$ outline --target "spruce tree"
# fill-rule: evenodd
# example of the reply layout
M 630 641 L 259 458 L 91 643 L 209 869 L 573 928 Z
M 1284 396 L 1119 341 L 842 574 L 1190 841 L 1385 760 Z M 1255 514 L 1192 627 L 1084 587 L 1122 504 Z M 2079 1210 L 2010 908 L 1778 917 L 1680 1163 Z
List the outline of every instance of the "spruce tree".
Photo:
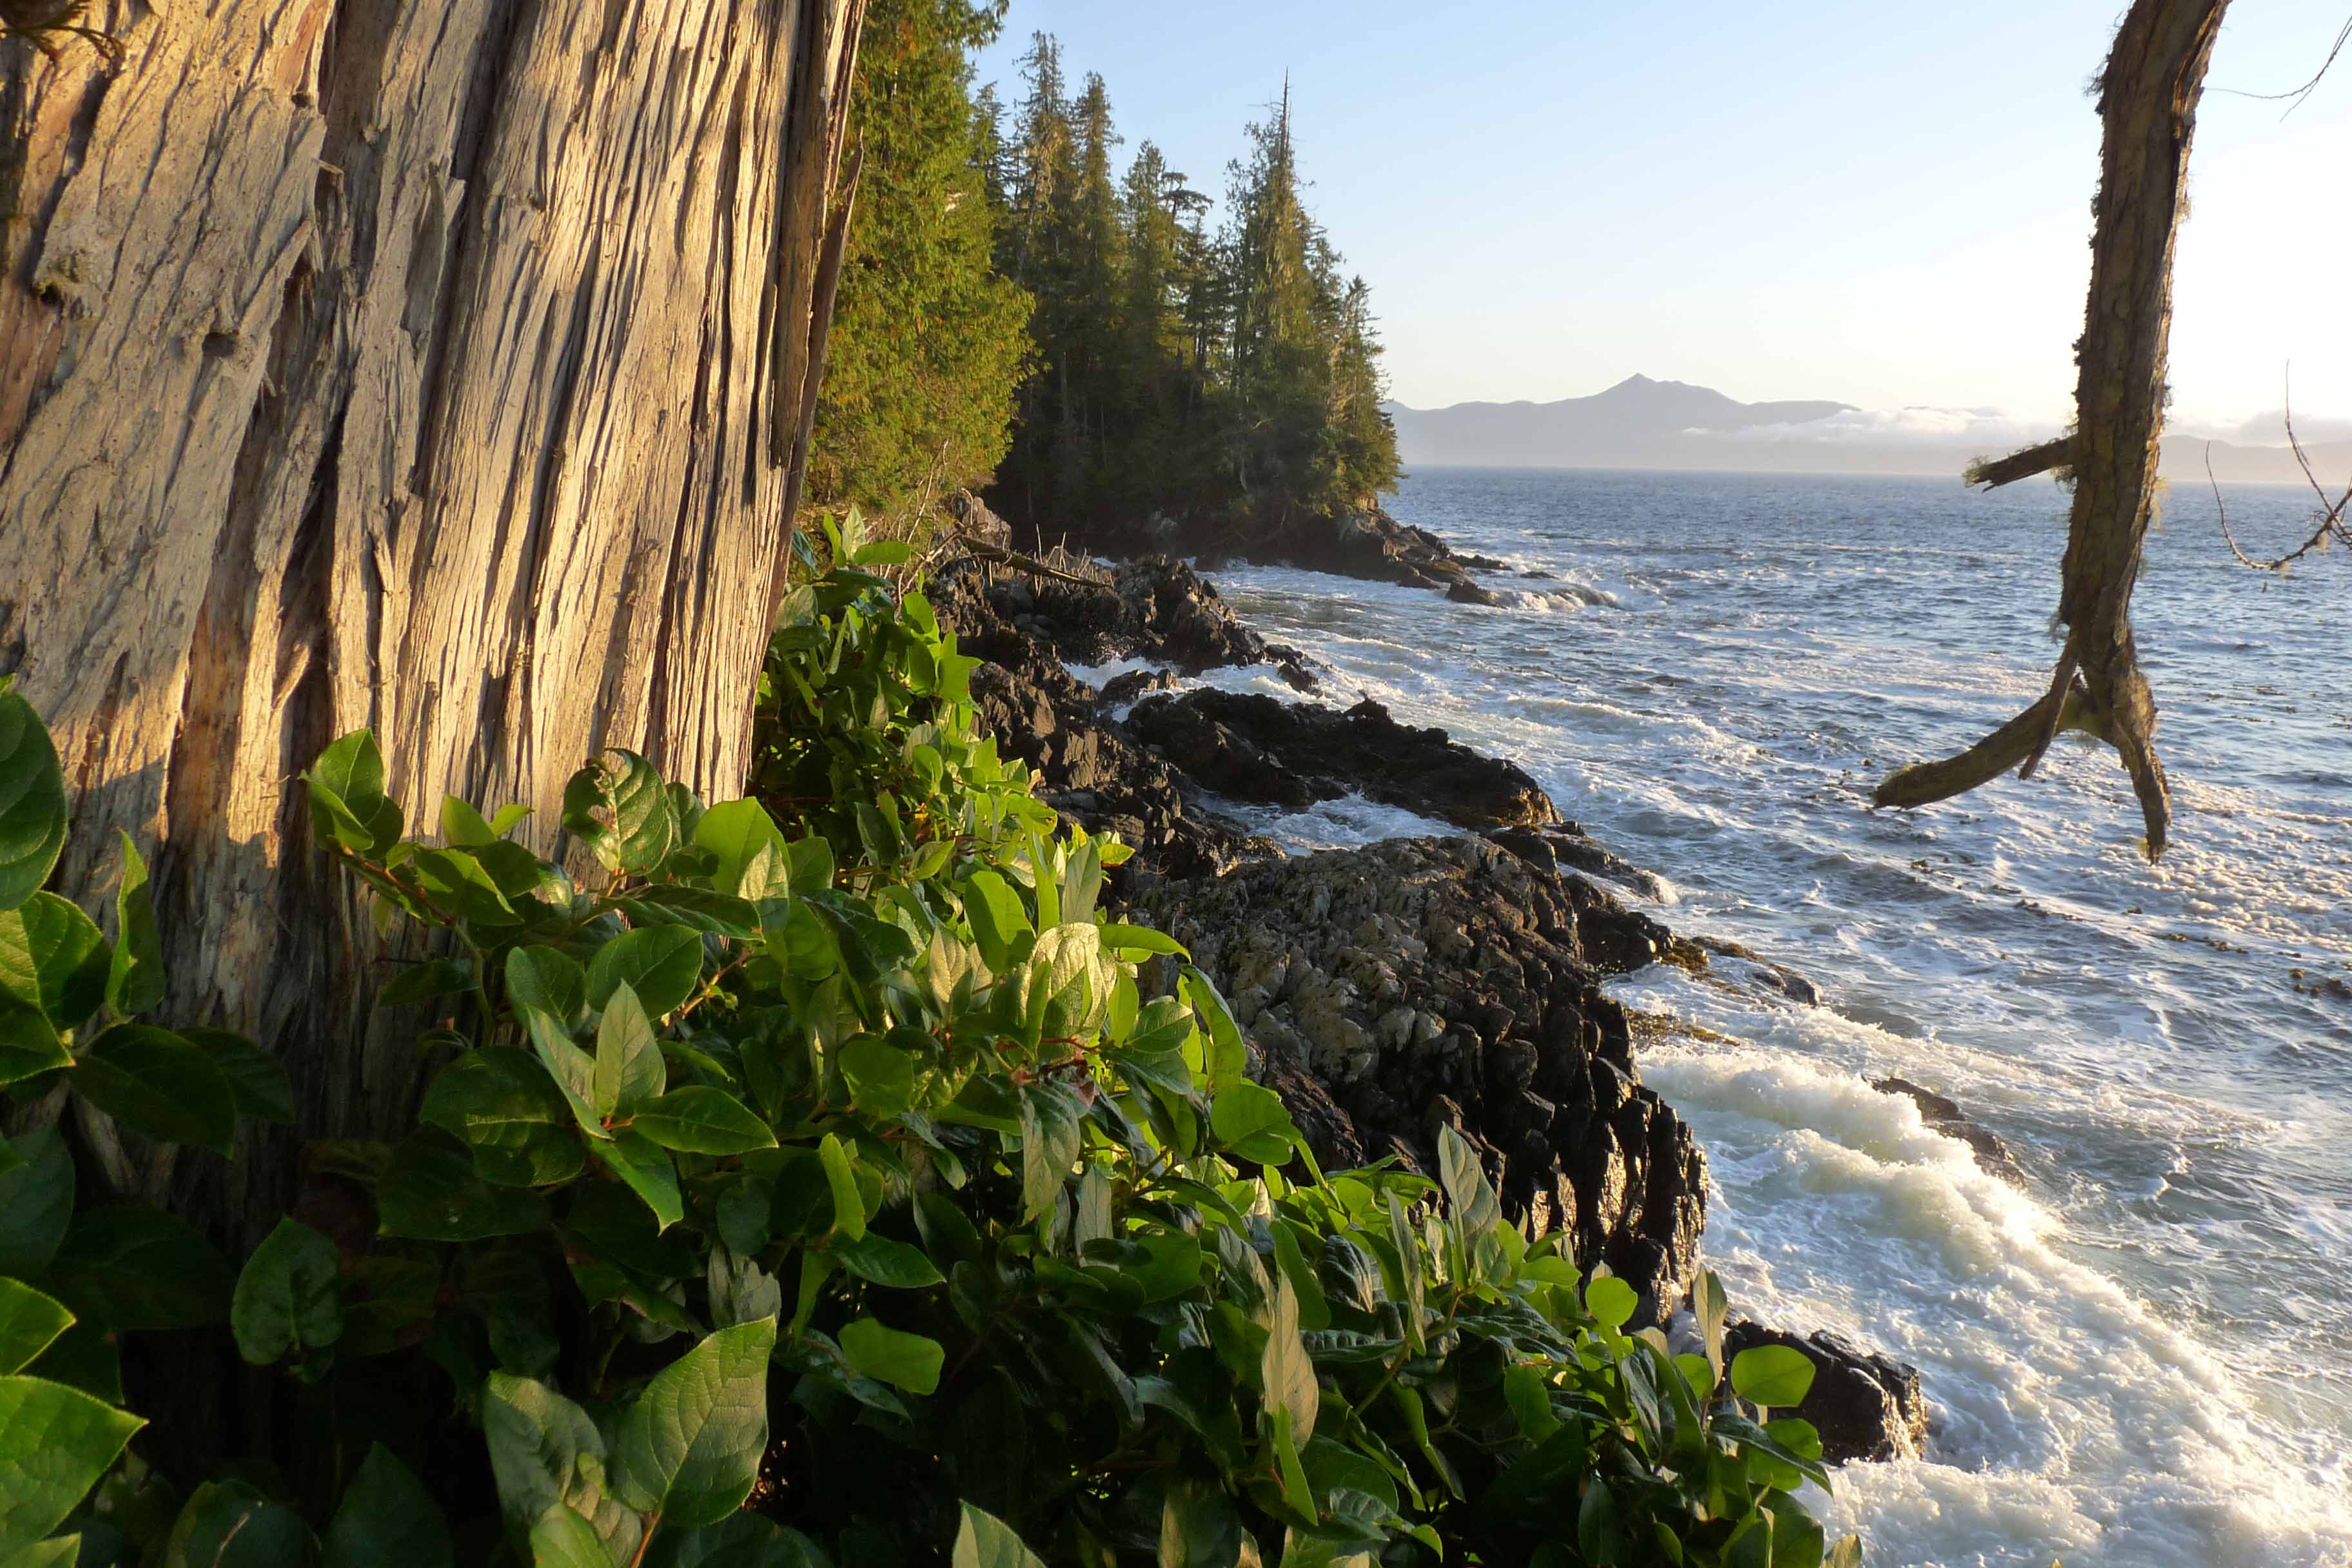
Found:
M 988 195 L 996 140 L 993 112 L 972 100 L 970 51 L 993 39 L 999 13 L 961 0 L 876 0 L 868 16 L 858 93 L 853 101 L 852 138 L 864 155 L 812 463 L 809 496 L 818 505 L 856 504 L 871 511 L 913 516 L 945 490 L 986 481 L 1006 451 L 1016 386 L 1028 349 L 1029 300 L 993 266 L 999 212 Z

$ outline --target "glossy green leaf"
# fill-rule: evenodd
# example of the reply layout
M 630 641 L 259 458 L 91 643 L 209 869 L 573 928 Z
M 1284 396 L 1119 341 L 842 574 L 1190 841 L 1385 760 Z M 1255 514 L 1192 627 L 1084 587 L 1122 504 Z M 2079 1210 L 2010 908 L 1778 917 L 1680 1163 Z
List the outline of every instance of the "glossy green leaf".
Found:
M 865 1116 L 882 1121 L 903 1113 L 914 1100 L 916 1058 L 883 1036 L 866 1035 L 846 1041 L 837 1055 L 841 1072 L 856 1107 Z
M 662 1147 L 672 1150 L 721 1156 L 740 1154 L 754 1149 L 774 1147 L 777 1142 L 772 1129 L 733 1096 L 709 1086 L 689 1086 L 671 1091 L 637 1110 L 631 1123 L 635 1131 Z
M 283 1218 L 247 1260 L 233 1293 L 230 1322 L 240 1353 L 247 1362 L 261 1365 L 271 1364 L 290 1352 L 317 1351 L 336 1343 L 343 1329 L 338 1248 L 326 1237 L 291 1218 Z
M 823 1171 L 833 1199 L 835 1227 L 853 1241 L 866 1235 L 866 1207 L 855 1179 L 847 1150 L 835 1134 L 826 1133 L 820 1142 L 819 1152 Z
M 1291 1159 L 1297 1130 L 1276 1093 L 1259 1085 L 1240 1079 L 1218 1092 L 1212 1105 L 1211 1126 L 1218 1140 L 1240 1157 L 1259 1164 L 1280 1165 Z
M 1743 1350 L 1731 1359 L 1729 1373 L 1732 1385 L 1739 1396 L 1756 1405 L 1769 1407 L 1791 1407 L 1802 1403 L 1817 1373 L 1813 1362 L 1801 1351 L 1790 1346 L 1767 1344 Z
M 549 1211 L 537 1194 L 489 1184 L 477 1171 L 472 1152 L 460 1140 L 437 1126 L 420 1126 L 395 1148 L 377 1184 L 376 1196 L 380 1230 L 383 1236 L 419 1240 L 462 1242 L 531 1232 L 546 1226 Z
M 74 1216 L 49 1270 L 52 1289 L 80 1317 L 118 1331 L 209 1326 L 226 1319 L 235 1277 L 229 1263 L 211 1243 L 181 1220 L 153 1209 L 132 1205 L 89 1209 Z
M 633 1560 L 644 1535 L 640 1518 L 608 1489 L 606 1442 L 595 1423 L 581 1407 L 541 1382 L 493 1372 L 483 1384 L 480 1417 L 503 1515 L 515 1533 L 527 1534 L 551 1508 L 562 1504 L 577 1512 L 618 1563 Z
M 844 1326 L 838 1336 L 842 1349 L 863 1375 L 917 1394 L 929 1394 L 936 1391 L 944 1364 L 944 1348 L 933 1339 L 892 1329 L 872 1318 L 861 1318 Z
M 1034 1221 L 1057 1202 L 1072 1173 L 1081 1146 L 1083 1109 L 1070 1090 L 1056 1082 L 1023 1088 L 1019 1102 L 1022 1145 L 1023 1205 L 1024 1221 Z
M 586 1157 L 570 1106 L 544 1066 L 530 1054 L 491 1047 L 462 1054 L 435 1079 L 419 1112 L 420 1120 L 449 1132 L 471 1148 L 475 1169 L 486 1181 L 501 1185 L 533 1187 L 552 1185 L 572 1179 L 585 1168 Z
M 0 1568 L 75 1568 L 83 1549 L 85 1537 L 92 1527 L 86 1526 L 84 1531 L 74 1534 L 48 1537 L 0 1562 Z M 99 1551 L 108 1550 L 111 1542 L 98 1546 Z M 102 1522 L 95 1528 L 104 1530 Z
M 984 869 L 974 873 L 963 886 L 963 904 L 983 961 L 992 972 L 1003 974 L 1010 968 L 1016 944 L 1032 935 L 1034 929 L 1018 896 L 997 872 Z
M 303 1568 L 316 1561 L 317 1543 L 302 1516 L 242 1481 L 222 1480 L 200 1485 L 191 1496 L 173 1526 L 164 1555 L 167 1568 Z
M 1294 1442 L 1303 1444 L 1313 1436 L 1319 1410 L 1319 1384 L 1299 1330 L 1297 1298 L 1287 1276 L 1277 1273 L 1260 1371 L 1265 1403 L 1287 1412 L 1288 1429 Z
M 649 1018 L 659 1019 L 682 1005 L 693 993 L 700 977 L 703 961 L 702 934 L 688 927 L 670 925 L 631 931 L 604 944 L 591 960 L 586 977 L 587 1002 L 592 1008 L 605 1009 L 619 985 L 630 986 Z
M 516 1006 L 544 1013 L 567 1030 L 577 1021 L 587 1000 L 587 980 L 583 969 L 567 954 L 549 947 L 525 947 L 509 952 L 504 967 L 509 998 Z
M 995 1517 L 966 1503 L 961 1505 L 961 1521 L 951 1559 L 951 1568 L 1045 1568 L 1044 1562 L 1030 1550 L 1013 1529 Z
M 79 907 L 51 893 L 35 892 L 16 908 L 0 911 L 0 999 L 39 1013 L 60 1031 L 75 1028 L 93 1016 L 105 1000 L 112 954 L 97 925 Z
M 911 1245 L 870 1233 L 856 1240 L 845 1240 L 835 1247 L 834 1255 L 850 1273 L 871 1283 L 895 1289 L 921 1289 L 943 1283 L 943 1277 L 927 1254 Z
M 609 1140 L 591 1143 L 593 1153 L 643 1200 L 660 1227 L 665 1228 L 684 1217 L 684 1207 L 674 1161 L 668 1152 L 648 1139 L 632 1131 L 622 1131 Z
M 718 858 L 712 884 L 721 892 L 754 899 L 782 896 L 789 891 L 789 875 L 783 874 L 785 841 L 770 815 L 757 801 L 747 799 L 719 804 L 708 809 L 694 827 L 694 843 Z M 772 855 L 751 891 L 744 890 L 745 876 L 764 849 Z
M 211 1056 L 177 1033 L 151 1026 L 130 1024 L 110 1027 L 80 1054 L 71 1075 L 75 1089 L 92 1104 L 141 1134 L 164 1142 L 200 1145 L 227 1153 L 233 1142 L 236 1112 L 236 1093 L 227 1077 Z
M 1705 1355 L 1718 1384 L 1725 1372 L 1724 1336 L 1727 1315 L 1727 1295 L 1719 1277 L 1711 1269 L 1702 1268 L 1691 1290 L 1692 1307 L 1701 1333 Z
M 658 1514 L 667 1525 L 688 1528 L 717 1523 L 740 1506 L 757 1480 L 768 1437 L 767 1372 L 778 1329 L 772 1317 L 718 1331 L 655 1376 L 622 1417 L 613 1441 L 613 1478 L 617 1495 L 642 1512 Z
M 746 1510 L 716 1524 L 690 1531 L 661 1530 L 645 1568 L 832 1568 L 832 1562 L 806 1535 Z
M 1189 965 L 1181 972 L 1184 993 L 1209 1042 L 1204 1067 L 1212 1091 L 1220 1091 L 1244 1079 L 1246 1069 L 1246 1048 L 1239 1029 L 1220 993 L 1205 973 Z
M 1627 1563 L 1628 1537 L 1613 1493 L 1599 1477 L 1585 1480 L 1577 1513 L 1577 1538 L 1580 1553 L 1591 1563 L 1600 1565 Z
M 344 1494 L 323 1536 L 321 1568 L 448 1568 L 455 1563 L 451 1534 L 440 1507 L 404 1465 L 381 1444 L 373 1444 Z
M 0 911 L 15 910 L 45 884 L 63 847 L 69 816 L 62 773 L 47 730 L 26 699 L 15 692 L 0 691 Z
M 0 1087 L 69 1066 L 72 1060 L 56 1027 L 38 1011 L 17 1004 L 11 996 L 0 995 Z
M 1441 1183 L 1447 1195 L 1451 1214 L 1465 1237 L 1474 1237 L 1496 1228 L 1502 1222 L 1499 1202 L 1473 1147 L 1452 1124 L 1442 1124 L 1437 1136 Z
M 16 1158 L 0 1170 L 0 1273 L 35 1279 L 47 1269 L 63 1237 L 73 1213 L 76 1185 L 73 1161 L 61 1135 L 53 1128 L 38 1128 L 21 1134 L 8 1143 Z
M 312 805 L 314 831 L 331 839 L 350 854 L 371 859 L 381 858 L 398 841 L 405 822 L 399 806 L 383 795 L 384 768 L 373 731 L 364 729 L 344 735 L 329 746 L 303 776 Z
M 572 1507 L 560 1503 L 551 1505 L 530 1526 L 528 1542 L 532 1568 L 622 1568 L 597 1533 L 594 1528 Z
M 166 983 L 160 941 L 149 888 L 149 870 L 127 831 L 119 830 L 124 864 L 116 891 L 117 931 L 105 993 L 106 1003 L 115 1013 L 125 1016 L 146 1011 L 163 1001 Z
M 0 1560 L 25 1550 L 54 1530 L 82 1500 L 144 1423 L 142 1418 L 113 1408 L 79 1391 L 31 1376 L 0 1376 Z
M 1599 1323 L 1609 1329 L 1621 1328 L 1638 1310 L 1638 1294 L 1629 1284 L 1612 1276 L 1601 1275 L 1590 1279 L 1584 1292 L 1587 1310 Z
M 1106 923 L 1100 929 L 1100 940 L 1105 948 L 1123 952 L 1138 952 L 1189 957 L 1189 951 L 1172 938 L 1153 928 L 1131 924 Z
M 0 1276 L 0 1375 L 19 1373 L 51 1345 L 74 1321 L 74 1314 L 60 1302 L 20 1280 Z
M 229 1030 L 196 1026 L 180 1031 L 182 1037 L 212 1059 L 226 1079 L 236 1113 L 287 1125 L 295 1120 L 292 1087 L 285 1067 L 248 1037 Z
M 667 1071 L 651 1022 L 635 990 L 626 981 L 617 982 L 601 1004 L 604 1010 L 599 1024 L 593 1086 L 593 1105 L 601 1117 L 632 1116 L 662 1094 L 667 1084 Z

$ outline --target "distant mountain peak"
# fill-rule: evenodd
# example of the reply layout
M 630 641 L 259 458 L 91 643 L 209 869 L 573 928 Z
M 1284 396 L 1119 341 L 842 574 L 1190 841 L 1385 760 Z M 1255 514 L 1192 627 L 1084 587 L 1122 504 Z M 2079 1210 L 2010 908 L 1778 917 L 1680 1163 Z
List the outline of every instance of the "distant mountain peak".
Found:
M 1473 403 L 1426 411 L 1390 404 L 1405 462 L 1542 466 L 1593 464 L 1635 466 L 1691 461 L 1690 442 L 1763 426 L 1800 426 L 1848 412 L 1852 405 L 1830 401 L 1743 403 L 1707 387 L 1634 374 L 1596 394 L 1547 402 Z

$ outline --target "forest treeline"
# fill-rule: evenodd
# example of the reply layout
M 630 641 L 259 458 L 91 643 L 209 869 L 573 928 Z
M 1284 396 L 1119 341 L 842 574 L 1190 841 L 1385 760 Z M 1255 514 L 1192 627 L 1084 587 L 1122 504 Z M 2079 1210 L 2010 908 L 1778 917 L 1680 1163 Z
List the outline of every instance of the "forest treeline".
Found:
M 878 0 L 870 17 L 854 125 L 865 162 L 813 462 L 812 498 L 913 520 L 947 490 L 986 487 L 998 510 L 1041 532 L 1164 523 L 1193 540 L 1370 505 L 1399 476 L 1369 294 L 1307 206 L 1287 91 L 1246 130 L 1218 204 L 1145 138 L 1124 161 L 1107 84 L 1092 72 L 1073 87 L 1055 39 L 1039 33 L 1022 59 L 1016 103 L 976 84 L 971 55 L 996 37 L 1003 9 L 956 0 Z

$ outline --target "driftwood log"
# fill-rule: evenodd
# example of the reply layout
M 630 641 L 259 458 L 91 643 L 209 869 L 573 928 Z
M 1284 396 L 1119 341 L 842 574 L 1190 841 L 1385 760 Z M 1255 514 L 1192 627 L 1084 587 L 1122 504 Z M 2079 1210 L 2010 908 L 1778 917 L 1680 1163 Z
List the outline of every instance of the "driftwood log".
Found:
M 77 805 L 59 889 L 95 909 L 115 873 L 118 826 L 149 853 L 173 982 L 163 1021 L 246 1029 L 289 1066 L 307 1133 L 377 1135 L 406 1120 L 418 1086 L 417 1020 L 371 1014 L 388 953 L 352 887 L 311 849 L 298 773 L 333 735 L 373 725 L 414 826 L 429 829 L 445 794 L 538 808 L 525 836 L 553 850 L 563 780 L 602 748 L 625 745 L 710 795 L 737 789 L 821 350 L 824 240 L 840 208 L 836 174 L 863 0 L 185 0 L 166 7 L 111 0 L 81 17 L 121 48 L 0 43 L 8 217 L 0 298 L 0 665 L 53 726 Z M 113 1183 L 229 1216 L 275 1215 L 291 1175 L 290 1140 L 274 1133 L 227 1165 L 131 1148 L 92 1112 L 77 1133 Z
M 2169 795 L 2155 742 L 2155 702 L 2140 668 L 2128 611 L 2158 493 L 2158 461 L 2164 411 L 2174 244 L 2185 204 L 2187 171 L 2198 100 L 2227 0 L 2135 0 L 2117 33 L 2100 85 L 2103 147 L 2085 327 L 2077 347 L 2076 420 L 2072 435 L 1971 470 L 1972 482 L 1999 485 L 2059 468 L 2071 475 L 2074 489 L 2057 620 L 2066 632 L 2053 680 L 2040 701 L 1958 756 L 1904 768 L 1879 785 L 1874 805 L 1915 807 L 1962 794 L 2016 766 L 2027 777 L 2061 729 L 2079 729 L 2112 745 L 2131 778 L 2144 817 L 2147 856 L 2160 856 L 2170 832 Z

